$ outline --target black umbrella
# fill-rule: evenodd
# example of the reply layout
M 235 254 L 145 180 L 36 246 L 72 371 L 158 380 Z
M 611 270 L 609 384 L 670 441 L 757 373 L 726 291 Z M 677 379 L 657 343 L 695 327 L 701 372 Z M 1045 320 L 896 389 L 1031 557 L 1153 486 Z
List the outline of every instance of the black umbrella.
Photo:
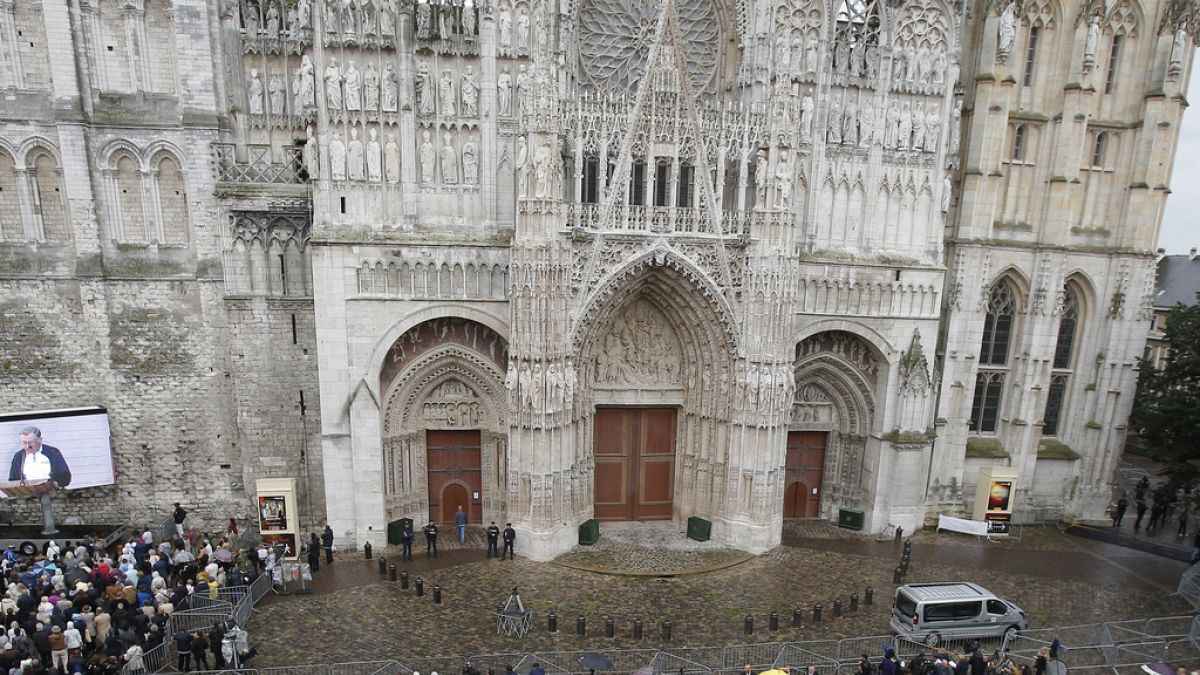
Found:
M 579 656 L 579 663 L 590 671 L 604 671 L 613 669 L 613 662 L 606 656 L 602 654 L 593 652 L 587 652 Z

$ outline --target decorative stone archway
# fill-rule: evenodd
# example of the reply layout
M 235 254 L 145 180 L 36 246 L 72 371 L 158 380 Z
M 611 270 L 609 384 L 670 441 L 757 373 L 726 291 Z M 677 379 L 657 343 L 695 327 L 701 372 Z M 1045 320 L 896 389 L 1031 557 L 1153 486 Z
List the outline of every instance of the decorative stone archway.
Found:
M 864 466 L 872 433 L 875 429 L 876 395 L 883 372 L 883 360 L 868 342 L 850 332 L 834 330 L 816 334 L 805 339 L 797 345 L 794 365 L 796 392 L 789 431 L 828 431 L 821 491 L 821 517 L 830 518 L 839 507 L 862 508 L 869 487 L 864 485 Z
M 380 388 L 384 393 L 382 411 L 382 465 L 385 504 L 388 520 L 407 516 L 424 523 L 429 513 L 427 432 L 433 431 L 476 430 L 480 433 L 481 505 L 484 520 L 502 520 L 506 511 L 505 494 L 508 428 L 503 366 L 508 360 L 506 341 L 487 326 L 466 319 L 446 316 L 421 323 L 400 336 L 389 351 L 380 373 Z

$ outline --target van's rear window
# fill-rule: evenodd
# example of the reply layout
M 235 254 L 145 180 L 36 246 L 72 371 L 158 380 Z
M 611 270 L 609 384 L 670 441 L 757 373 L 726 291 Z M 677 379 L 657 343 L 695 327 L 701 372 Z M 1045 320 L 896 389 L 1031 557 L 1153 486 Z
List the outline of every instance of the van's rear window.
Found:
M 904 616 L 911 618 L 915 615 L 917 606 L 916 601 L 901 591 L 896 598 L 896 609 L 900 611 Z

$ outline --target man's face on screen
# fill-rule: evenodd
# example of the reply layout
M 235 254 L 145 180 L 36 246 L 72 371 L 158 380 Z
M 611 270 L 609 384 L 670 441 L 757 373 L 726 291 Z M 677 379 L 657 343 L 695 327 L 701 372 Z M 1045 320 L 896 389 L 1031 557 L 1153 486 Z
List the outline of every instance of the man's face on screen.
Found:
M 42 441 L 41 437 L 31 434 L 21 434 L 21 444 L 23 449 L 27 452 L 32 453 L 37 452 L 40 448 Z

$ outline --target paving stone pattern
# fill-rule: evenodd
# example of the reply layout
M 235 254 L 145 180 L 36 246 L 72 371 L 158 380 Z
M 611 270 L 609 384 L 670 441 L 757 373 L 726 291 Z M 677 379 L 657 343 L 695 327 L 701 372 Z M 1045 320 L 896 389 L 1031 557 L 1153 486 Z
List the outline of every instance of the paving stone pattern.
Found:
M 899 545 L 845 535 L 831 528 L 802 537 L 802 528 L 785 532 L 785 545 L 742 563 L 711 572 L 663 578 L 601 574 L 522 559 L 500 561 L 483 559 L 482 534 L 472 533 L 466 548 L 448 540 L 436 562 L 420 556 L 397 567 L 425 580 L 427 594 L 422 599 L 377 575 L 377 562 L 349 553 L 318 573 L 313 595 L 268 598 L 249 625 L 260 651 L 256 667 L 393 659 L 414 661 L 440 655 L 468 655 L 592 649 L 721 646 L 739 643 L 822 639 L 885 634 Z M 1030 613 L 1034 626 L 1065 625 L 1186 613 L 1187 605 L 1169 594 L 1184 564 L 1062 534 L 1055 528 L 1030 528 L 1019 541 L 997 544 L 954 535 L 923 535 L 913 546 L 913 564 L 907 581 L 973 580 L 1020 605 Z M 535 614 L 535 630 L 522 639 L 496 635 L 494 612 L 515 585 Z M 850 593 L 863 594 L 867 585 L 875 588 L 875 605 L 835 619 L 831 613 L 835 598 L 847 609 Z M 673 642 L 661 643 L 657 628 L 662 619 L 673 621 Z M 805 608 L 805 626 L 798 630 L 790 628 L 791 612 L 796 605 Z M 645 621 L 645 639 L 636 643 L 631 636 L 633 619 Z M 560 632 L 552 636 L 545 631 L 548 612 L 557 612 Z M 612 556 L 621 561 L 651 547 L 628 541 L 629 552 Z M 774 610 L 781 614 L 779 633 L 767 632 L 768 614 Z M 575 636 L 575 617 L 586 615 L 589 637 Z M 695 551 L 656 551 L 655 560 L 695 555 Z M 825 620 L 818 626 L 811 624 L 811 607 L 822 602 Z M 603 638 L 605 616 L 616 619 L 616 638 Z M 435 606 L 430 595 L 433 583 L 443 586 L 444 605 Z M 755 616 L 755 635 L 743 635 L 743 619 Z

